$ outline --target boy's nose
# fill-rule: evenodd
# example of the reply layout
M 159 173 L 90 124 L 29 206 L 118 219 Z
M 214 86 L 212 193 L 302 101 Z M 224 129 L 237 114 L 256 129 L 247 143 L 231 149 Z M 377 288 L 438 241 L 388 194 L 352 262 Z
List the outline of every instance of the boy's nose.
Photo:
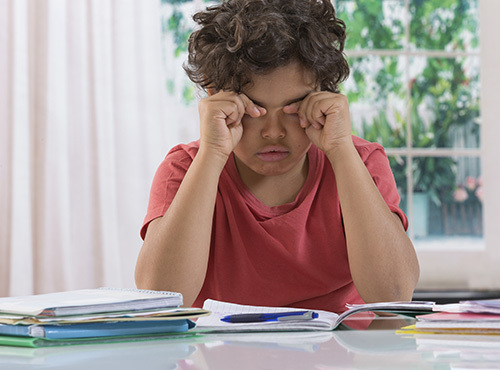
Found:
M 280 139 L 286 137 L 286 131 L 280 119 L 278 114 L 271 114 L 267 113 L 262 119 L 264 123 L 263 127 L 261 132 L 263 137 L 267 139 Z

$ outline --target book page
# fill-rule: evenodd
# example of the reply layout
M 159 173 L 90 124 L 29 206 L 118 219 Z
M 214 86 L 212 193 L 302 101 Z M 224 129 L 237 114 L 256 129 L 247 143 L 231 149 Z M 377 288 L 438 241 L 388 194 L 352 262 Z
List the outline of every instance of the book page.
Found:
M 232 303 L 213 300 L 207 299 L 204 303 L 203 308 L 208 310 L 214 313 L 220 313 L 226 315 L 232 314 L 251 313 L 272 313 L 283 312 L 300 311 L 304 309 L 282 307 L 271 307 L 261 306 L 241 305 Z
M 196 327 L 201 330 L 215 331 L 219 332 L 236 331 L 280 331 L 315 330 L 333 330 L 336 324 L 337 314 L 330 312 L 318 310 L 312 310 L 320 315 L 317 319 L 309 320 L 285 321 L 275 321 L 248 323 L 227 323 L 220 320 L 225 316 L 234 314 L 253 313 L 274 313 L 296 311 L 301 311 L 306 309 L 283 307 L 269 307 L 261 306 L 241 305 L 207 299 L 204 304 L 203 308 L 212 312 L 210 316 L 201 317 L 197 320 Z

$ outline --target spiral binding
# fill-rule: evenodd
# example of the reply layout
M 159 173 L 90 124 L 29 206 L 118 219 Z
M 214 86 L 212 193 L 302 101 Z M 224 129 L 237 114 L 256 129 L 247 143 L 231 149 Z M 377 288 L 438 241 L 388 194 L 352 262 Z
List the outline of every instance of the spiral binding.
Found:
M 159 294 L 169 296 L 178 296 L 182 297 L 182 294 L 177 292 L 163 291 L 148 290 L 144 289 L 128 288 L 108 287 L 101 287 L 98 289 L 103 290 L 111 290 L 116 291 L 131 292 L 135 292 L 149 294 Z

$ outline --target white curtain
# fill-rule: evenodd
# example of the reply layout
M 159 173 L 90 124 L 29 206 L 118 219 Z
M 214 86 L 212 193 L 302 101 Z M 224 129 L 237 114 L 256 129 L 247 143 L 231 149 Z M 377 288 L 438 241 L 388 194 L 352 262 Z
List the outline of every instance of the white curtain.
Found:
M 164 93 L 161 60 L 160 0 L 0 0 L 0 296 L 19 295 L 104 286 L 133 287 L 135 261 L 141 245 L 139 230 L 146 208 L 151 180 L 158 164 L 171 146 L 179 141 L 178 129 L 169 126 L 165 119 L 167 98 Z

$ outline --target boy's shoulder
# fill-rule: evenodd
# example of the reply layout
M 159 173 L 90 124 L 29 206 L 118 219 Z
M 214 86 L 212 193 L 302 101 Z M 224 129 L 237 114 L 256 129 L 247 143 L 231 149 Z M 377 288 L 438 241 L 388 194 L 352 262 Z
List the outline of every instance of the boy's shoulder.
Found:
M 179 144 L 170 149 L 167 154 L 166 158 L 174 161 L 192 161 L 198 152 L 199 148 L 200 141 L 199 140 L 184 144 Z
M 353 135 L 352 137 L 353 143 L 361 158 L 364 160 L 370 156 L 373 152 L 377 151 L 381 151 L 385 153 L 383 146 L 378 143 L 368 141 L 357 136 Z

